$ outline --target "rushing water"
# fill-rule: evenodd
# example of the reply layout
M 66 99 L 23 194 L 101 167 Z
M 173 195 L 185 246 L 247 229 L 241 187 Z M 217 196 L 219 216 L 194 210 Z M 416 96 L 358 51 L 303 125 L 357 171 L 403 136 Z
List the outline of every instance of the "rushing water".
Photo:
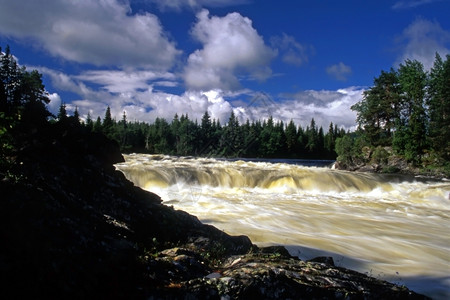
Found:
M 179 157 L 135 154 L 125 156 L 126 162 L 115 166 L 137 185 L 159 195 L 165 203 L 195 215 L 203 222 L 213 225 L 232 235 L 247 235 L 257 245 L 278 244 L 285 245 L 291 253 L 305 259 L 320 255 L 333 256 L 336 265 L 351 268 L 378 278 L 405 285 L 414 290 L 437 299 L 450 299 L 450 181 L 429 181 L 403 177 L 339 171 L 328 168 L 309 167 L 281 162 L 238 160 L 231 161 L 205 158 Z

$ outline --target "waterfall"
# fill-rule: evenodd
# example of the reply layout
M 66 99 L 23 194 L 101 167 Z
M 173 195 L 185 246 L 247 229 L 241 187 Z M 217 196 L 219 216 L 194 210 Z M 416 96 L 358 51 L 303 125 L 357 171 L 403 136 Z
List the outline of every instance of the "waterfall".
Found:
M 262 245 L 275 244 L 286 245 L 291 252 L 303 258 L 324 252 L 332 256 L 341 265 L 383 279 L 406 285 L 413 290 L 443 299 L 450 298 L 450 183 L 445 181 L 432 181 L 410 177 L 340 171 L 329 168 L 308 167 L 280 162 L 237 160 L 135 154 L 125 156 L 126 163 L 115 165 L 127 178 L 138 186 L 160 195 L 165 203 L 195 215 L 203 222 L 214 225 L 230 234 L 238 235 L 243 234 L 248 235 L 254 243 Z

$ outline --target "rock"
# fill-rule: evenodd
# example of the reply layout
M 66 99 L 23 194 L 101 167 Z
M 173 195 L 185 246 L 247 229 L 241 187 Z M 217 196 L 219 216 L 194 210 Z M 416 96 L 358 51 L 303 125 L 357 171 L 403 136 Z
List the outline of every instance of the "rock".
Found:
M 275 256 L 286 258 L 292 258 L 292 257 L 286 248 L 282 246 L 268 246 L 270 247 L 266 247 L 260 248 L 260 253 L 267 254 L 271 254 Z
M 331 266 L 335 266 L 333 258 L 331 257 L 319 256 L 321 257 L 318 257 L 308 260 L 308 262 L 314 262 L 323 263 Z
M 23 136 L 17 155 L 18 164 L 12 169 L 7 180 L 0 180 L 0 235 L 2 242 L 0 249 L 0 279 L 3 287 L 0 293 L 3 299 L 18 298 L 72 298 L 183 299 L 314 298 L 391 298 L 422 299 L 426 298 L 401 287 L 348 270 L 335 267 L 328 258 L 320 258 L 307 262 L 291 257 L 284 247 L 276 246 L 259 249 L 245 236 L 230 236 L 214 227 L 202 224 L 196 217 L 163 205 L 159 197 L 136 187 L 111 165 L 123 159 L 116 145 L 100 135 L 86 132 L 79 128 L 67 128 L 56 124 L 30 133 L 31 137 Z M 0 174 L 8 174 L 2 170 Z

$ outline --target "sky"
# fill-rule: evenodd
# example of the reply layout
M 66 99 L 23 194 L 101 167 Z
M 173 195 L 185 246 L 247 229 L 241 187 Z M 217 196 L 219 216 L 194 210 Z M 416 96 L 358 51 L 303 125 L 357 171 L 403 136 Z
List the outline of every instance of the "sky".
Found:
M 374 1 L 346 0 L 336 1 L 264 0 L 24 0 L 0 0 L 0 46 L 4 49 L 8 44 L 20 64 L 30 70 L 37 69 L 41 74 L 50 99 L 49 110 L 56 114 L 62 102 L 70 114 L 76 107 L 83 118 L 89 113 L 93 119 L 105 116 L 106 107 L 110 106 L 113 117 L 121 121 L 124 110 L 129 121 L 153 122 L 158 116 L 171 122 L 175 114 L 188 114 L 190 119 L 199 121 L 206 110 L 212 118 L 226 124 L 232 110 L 241 122 L 267 119 L 269 116 L 287 123 L 291 120 L 305 128 L 313 117 L 317 125 L 327 128 L 330 122 L 346 129 L 355 129 L 356 114 L 349 108 L 362 99 L 362 93 L 373 85 L 373 79 L 391 68 L 396 68 L 407 59 L 418 59 L 429 71 L 438 52 L 442 57 L 450 53 L 450 0 L 380 0 Z

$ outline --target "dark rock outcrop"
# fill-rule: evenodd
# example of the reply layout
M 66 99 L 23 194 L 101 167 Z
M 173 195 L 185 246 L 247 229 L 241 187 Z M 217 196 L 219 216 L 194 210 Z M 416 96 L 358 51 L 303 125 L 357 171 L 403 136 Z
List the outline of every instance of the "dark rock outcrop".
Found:
M 5 299 L 24 298 L 84 298 L 171 299 L 175 298 L 198 299 L 299 298 L 401 298 L 420 299 L 425 298 L 404 288 L 335 266 L 326 258 L 305 262 L 293 257 L 282 247 L 259 249 L 245 236 L 233 237 L 211 226 L 203 224 L 195 217 L 162 204 L 158 196 L 136 187 L 111 165 L 123 160 L 117 145 L 99 134 L 84 132 L 83 128 L 61 126 L 54 124 L 23 137 L 15 157 L 15 167 L 8 171 L 2 170 L 0 185 L 0 236 L 2 243 L 0 250 L 1 297 Z

